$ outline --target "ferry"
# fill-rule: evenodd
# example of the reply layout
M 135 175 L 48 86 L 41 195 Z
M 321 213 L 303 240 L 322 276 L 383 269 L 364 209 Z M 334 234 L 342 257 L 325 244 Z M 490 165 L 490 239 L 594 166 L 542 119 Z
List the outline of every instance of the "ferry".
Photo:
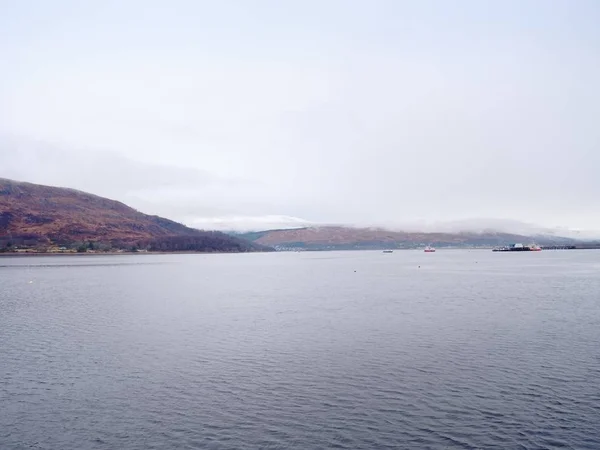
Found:
M 543 250 L 537 245 L 536 244 L 524 245 L 520 243 L 519 243 L 509 246 L 501 247 L 497 247 L 492 250 L 495 252 L 505 252 L 526 251 L 539 251 Z
M 424 252 L 428 253 L 432 253 L 435 252 L 435 248 L 434 248 L 430 246 L 426 246 L 424 250 Z

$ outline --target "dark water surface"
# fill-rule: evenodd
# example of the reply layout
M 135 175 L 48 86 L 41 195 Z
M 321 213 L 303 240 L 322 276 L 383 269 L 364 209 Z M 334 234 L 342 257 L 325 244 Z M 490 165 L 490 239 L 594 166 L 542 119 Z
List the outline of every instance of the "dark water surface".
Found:
M 434 254 L 398 250 L 391 255 L 375 252 L 202 255 L 41 257 L 0 258 L 0 449 L 72 449 L 387 448 L 578 448 L 600 449 L 600 251 L 546 251 L 538 253 L 506 254 L 483 251 L 439 251 Z

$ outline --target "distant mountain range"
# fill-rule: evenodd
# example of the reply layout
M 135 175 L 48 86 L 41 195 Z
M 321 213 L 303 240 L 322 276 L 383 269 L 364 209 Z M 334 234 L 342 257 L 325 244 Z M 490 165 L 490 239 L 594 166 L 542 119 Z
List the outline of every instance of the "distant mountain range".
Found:
M 338 226 L 321 226 L 292 229 L 284 229 L 234 234 L 262 245 L 266 245 L 277 249 L 332 250 L 389 249 L 417 248 L 430 245 L 441 248 L 469 248 L 502 246 L 518 243 L 535 243 L 542 246 L 559 245 L 573 245 L 582 242 L 572 238 L 546 235 L 526 235 L 486 230 L 479 232 L 424 232 L 392 231 L 381 228 L 361 228 Z
M 236 252 L 278 250 L 350 250 L 419 248 L 429 244 L 439 248 L 469 248 L 503 246 L 515 243 L 535 243 L 542 246 L 587 244 L 583 239 L 559 235 L 560 231 L 541 229 L 516 222 L 506 221 L 500 229 L 482 228 L 477 231 L 460 231 L 461 223 L 452 224 L 442 231 L 397 231 L 380 227 L 312 226 L 251 232 L 235 232 L 201 231 L 161 217 L 144 214 L 120 202 L 72 189 L 46 186 L 0 178 L 0 252 L 12 251 L 16 248 L 43 251 L 61 249 L 86 251 L 115 250 Z M 508 231 L 517 229 L 515 224 L 520 225 L 520 232 Z M 588 246 L 595 243 L 587 239 Z
M 0 251 L 7 251 L 18 247 L 45 250 L 61 247 L 68 249 L 76 248 L 82 251 L 98 249 L 115 249 L 167 251 L 244 252 L 270 250 L 259 243 L 252 243 L 242 238 L 215 231 L 200 231 L 161 217 L 143 214 L 119 202 L 72 189 L 46 186 L 0 178 Z

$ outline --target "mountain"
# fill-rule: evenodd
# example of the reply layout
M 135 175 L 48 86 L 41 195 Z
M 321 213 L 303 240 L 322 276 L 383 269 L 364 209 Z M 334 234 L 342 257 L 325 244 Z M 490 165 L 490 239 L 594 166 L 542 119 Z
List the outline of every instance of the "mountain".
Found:
M 292 229 L 269 230 L 258 232 L 237 234 L 256 243 L 282 249 L 330 250 L 416 248 L 426 245 L 432 245 L 438 247 L 485 247 L 502 246 L 520 242 L 527 243 L 534 241 L 540 245 L 574 245 L 577 241 L 573 239 L 553 236 L 531 236 L 486 230 L 479 232 L 418 232 L 392 231 L 381 228 L 360 228 L 337 226 L 323 226 Z
M 433 223 L 419 228 L 396 227 L 396 229 L 402 229 L 406 231 L 414 229 L 425 231 L 433 231 L 450 233 L 471 231 L 481 233 L 492 229 L 496 232 L 500 232 L 525 236 L 536 236 L 552 238 L 570 238 L 578 240 L 596 240 L 600 238 L 600 231 L 596 230 L 587 230 L 575 229 L 564 227 L 551 227 L 510 219 L 484 218 L 472 218 L 468 219 Z
M 85 245 L 89 248 L 122 249 L 146 249 L 154 251 L 185 251 L 240 252 L 268 250 L 264 246 L 236 237 L 213 231 L 200 231 L 161 217 L 144 214 L 120 202 L 72 189 L 46 186 L 0 178 L 0 249 L 15 246 L 35 247 L 42 249 L 57 246 L 72 247 Z

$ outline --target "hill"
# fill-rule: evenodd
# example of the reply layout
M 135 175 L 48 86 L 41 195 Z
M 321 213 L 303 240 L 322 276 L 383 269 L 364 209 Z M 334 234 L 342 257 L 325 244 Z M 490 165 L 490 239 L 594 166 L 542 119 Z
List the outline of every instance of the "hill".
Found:
M 427 245 L 432 245 L 438 247 L 490 247 L 507 245 L 518 242 L 528 243 L 534 241 L 540 245 L 568 245 L 578 242 L 572 239 L 552 236 L 530 236 L 492 231 L 444 233 L 392 231 L 381 228 L 359 228 L 336 226 L 322 226 L 280 230 L 272 230 L 249 233 L 243 233 L 238 235 L 260 244 L 282 249 L 331 250 L 372 249 L 391 249 L 416 248 Z
M 44 249 L 56 246 L 113 249 L 147 249 L 153 251 L 184 251 L 239 252 L 268 250 L 265 246 L 218 232 L 196 230 L 165 218 L 143 214 L 120 202 L 72 189 L 39 185 L 0 178 L 0 250 L 17 246 Z

